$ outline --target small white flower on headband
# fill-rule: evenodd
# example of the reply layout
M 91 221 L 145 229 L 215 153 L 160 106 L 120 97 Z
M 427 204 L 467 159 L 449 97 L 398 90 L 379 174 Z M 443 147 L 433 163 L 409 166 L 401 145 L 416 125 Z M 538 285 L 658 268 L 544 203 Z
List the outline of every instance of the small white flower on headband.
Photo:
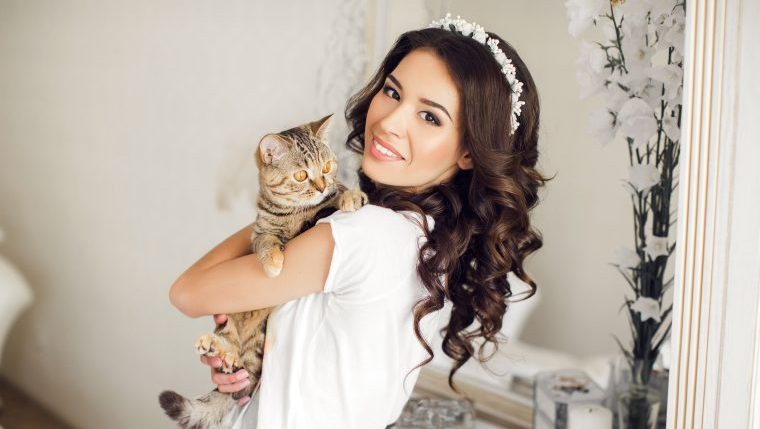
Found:
M 521 107 L 526 103 L 519 100 L 522 90 L 523 83 L 516 78 L 516 70 L 511 61 L 498 46 L 498 40 L 488 37 L 483 27 L 473 22 L 470 23 L 458 17 L 452 20 L 448 12 L 444 18 L 432 22 L 427 28 L 440 28 L 459 33 L 465 36 L 472 38 L 480 43 L 488 46 L 497 62 L 501 67 L 501 71 L 505 76 L 512 91 L 511 128 L 510 134 L 513 134 L 520 124 L 517 119 L 521 112 Z

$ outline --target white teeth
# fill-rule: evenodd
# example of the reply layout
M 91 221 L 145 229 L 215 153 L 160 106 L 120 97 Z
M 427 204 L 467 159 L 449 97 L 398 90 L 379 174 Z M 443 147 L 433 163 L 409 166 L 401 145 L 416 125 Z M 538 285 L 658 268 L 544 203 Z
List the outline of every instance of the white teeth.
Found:
M 397 155 L 378 143 L 374 140 L 373 141 L 374 145 L 377 150 L 381 153 L 387 156 L 391 157 L 398 158 L 398 155 Z

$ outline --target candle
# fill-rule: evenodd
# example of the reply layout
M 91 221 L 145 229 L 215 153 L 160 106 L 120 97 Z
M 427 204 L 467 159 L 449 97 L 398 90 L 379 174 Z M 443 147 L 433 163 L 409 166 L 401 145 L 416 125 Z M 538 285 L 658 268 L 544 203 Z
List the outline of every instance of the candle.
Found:
M 568 429 L 612 429 L 613 413 L 606 407 L 596 404 L 573 404 L 568 411 Z

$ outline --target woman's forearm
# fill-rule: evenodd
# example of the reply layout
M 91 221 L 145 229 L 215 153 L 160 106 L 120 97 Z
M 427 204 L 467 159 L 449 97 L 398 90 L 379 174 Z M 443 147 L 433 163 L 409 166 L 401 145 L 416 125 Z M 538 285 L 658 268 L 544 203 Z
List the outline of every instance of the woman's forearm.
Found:
M 328 276 L 335 247 L 330 224 L 324 223 L 311 228 L 288 241 L 283 253 L 284 259 L 281 272 L 272 278 L 267 275 L 257 255 L 252 252 L 248 243 L 252 227 L 243 228 L 218 245 L 181 275 L 171 287 L 170 302 L 184 314 L 192 318 L 221 313 L 234 313 L 272 307 L 306 295 L 323 291 Z
M 176 290 L 176 285 L 183 279 L 188 277 L 197 272 L 208 269 L 220 263 L 241 257 L 252 253 L 251 246 L 251 236 L 253 232 L 253 222 L 230 236 L 217 245 L 182 273 L 174 283 L 170 291 L 170 298 L 173 302 L 172 295 Z
M 252 229 L 253 223 L 251 223 L 230 236 L 216 246 L 185 271 L 188 272 L 199 269 L 207 269 L 219 263 L 240 257 L 252 253 L 251 242 Z

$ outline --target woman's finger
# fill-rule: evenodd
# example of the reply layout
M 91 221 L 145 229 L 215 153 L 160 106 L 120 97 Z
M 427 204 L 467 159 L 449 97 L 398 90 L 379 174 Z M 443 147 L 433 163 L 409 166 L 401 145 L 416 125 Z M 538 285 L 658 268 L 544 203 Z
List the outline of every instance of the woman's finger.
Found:
M 237 372 L 233 374 L 228 374 L 222 373 L 216 370 L 212 370 L 212 383 L 219 385 L 228 385 L 240 382 L 248 379 L 248 374 L 243 368 Z M 236 391 L 240 389 L 234 390 Z
M 231 384 L 218 384 L 218 392 L 229 393 L 237 392 L 245 388 L 250 384 L 250 380 L 246 378 L 235 383 Z
M 227 319 L 227 315 L 225 314 L 216 314 L 212 317 L 214 317 L 214 320 L 217 325 L 221 325 L 225 323 Z
M 249 396 L 245 396 L 238 401 L 238 405 L 241 406 L 245 405 L 251 398 Z
M 201 355 L 200 358 L 201 363 L 208 365 L 213 368 L 219 368 L 221 365 L 221 359 L 217 357 L 208 357 L 204 355 Z

